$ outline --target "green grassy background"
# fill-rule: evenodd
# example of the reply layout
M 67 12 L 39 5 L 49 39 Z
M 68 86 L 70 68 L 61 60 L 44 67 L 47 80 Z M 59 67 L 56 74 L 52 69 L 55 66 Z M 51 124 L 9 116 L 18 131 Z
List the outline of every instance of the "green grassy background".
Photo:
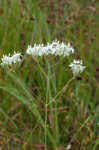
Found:
M 35 43 L 46 43 L 56 39 L 66 42 L 70 41 L 75 50 L 75 55 L 68 59 L 62 58 L 57 58 L 53 59 L 49 57 L 47 63 L 46 59 L 33 60 L 29 56 L 25 62 L 24 58 L 21 65 L 14 68 L 15 72 L 10 70 L 11 69 L 3 70 L 0 66 L 0 148 L 4 150 L 44 150 L 66 150 L 67 145 L 71 143 L 71 150 L 99 150 L 99 136 L 99 85 L 99 4 L 98 0 L 57 0 L 39 0 L 41 1 L 33 0 L 0 0 L 0 58 L 4 54 L 12 53 L 15 51 L 21 51 L 24 55 L 29 44 L 33 45 Z M 85 72 L 70 83 L 66 92 L 57 97 L 57 103 L 50 105 L 46 111 L 45 103 L 53 99 L 62 88 L 72 77 L 72 73 L 67 66 L 72 58 L 82 59 L 86 68 Z M 46 130 L 44 124 L 44 119 L 46 122 Z M 51 137 L 49 134 L 50 131 Z

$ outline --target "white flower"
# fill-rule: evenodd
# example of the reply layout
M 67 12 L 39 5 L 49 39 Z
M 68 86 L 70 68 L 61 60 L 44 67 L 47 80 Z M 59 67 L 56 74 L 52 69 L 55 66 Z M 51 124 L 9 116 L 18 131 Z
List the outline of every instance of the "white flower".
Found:
M 69 144 L 66 148 L 66 150 L 70 150 L 71 148 L 71 144 Z
M 59 41 L 56 40 L 51 43 L 47 43 L 47 45 L 39 44 L 40 45 L 34 44 L 34 47 L 28 46 L 27 50 L 26 51 L 27 54 L 34 56 L 40 56 L 47 55 L 45 56 L 49 55 L 62 56 L 60 55 L 64 56 L 68 56 L 71 54 L 69 53 L 74 53 L 74 49 L 70 46 L 70 44 L 69 42 L 67 46 L 65 43 L 62 42 L 61 44 Z
M 77 74 L 82 73 L 85 68 L 85 66 L 83 66 L 82 61 L 83 60 L 75 60 L 68 66 L 72 68 L 71 69 L 74 75 L 79 75 Z
M 11 57 L 10 53 L 7 57 L 7 55 L 3 55 L 3 57 L 1 59 L 2 62 L 1 63 L 2 66 L 7 65 L 11 65 L 21 61 L 21 53 L 15 53 L 14 51 L 14 53 Z
M 69 42 L 68 44 L 65 48 L 66 50 L 64 52 L 64 56 L 69 56 L 70 52 L 73 53 L 74 53 L 74 48 L 71 47 Z

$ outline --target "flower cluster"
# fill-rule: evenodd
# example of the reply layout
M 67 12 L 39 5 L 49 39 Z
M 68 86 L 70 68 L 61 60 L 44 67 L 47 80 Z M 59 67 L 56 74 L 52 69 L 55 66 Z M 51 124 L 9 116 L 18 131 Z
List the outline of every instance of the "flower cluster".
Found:
M 74 60 L 69 66 L 71 69 L 73 73 L 73 75 L 79 75 L 77 74 L 82 73 L 85 68 L 85 66 L 83 66 L 82 60 Z
M 21 53 L 15 53 L 14 51 L 14 53 L 11 57 L 10 53 L 7 57 L 7 55 L 3 55 L 2 59 L 0 60 L 2 61 L 1 64 L 2 66 L 7 65 L 11 66 L 11 65 L 21 61 Z
M 47 43 L 47 45 L 39 44 L 40 45 L 34 44 L 34 46 L 33 47 L 29 46 L 28 47 L 26 51 L 26 54 L 31 55 L 34 57 L 37 56 L 45 56 L 43 55 L 47 56 L 49 55 L 60 56 L 64 56 L 62 57 L 68 56 L 71 54 L 69 53 L 74 53 L 74 48 L 71 47 L 70 43 L 69 43 L 66 45 L 65 43 L 57 41 L 57 40 L 53 41 L 51 43 Z M 7 65 L 11 66 L 11 65 L 21 61 L 21 55 L 22 57 L 21 53 L 17 53 L 14 52 L 14 53 L 11 57 L 10 53 L 7 57 L 5 54 L 1 60 L 2 61 L 1 64 L 2 66 Z M 83 71 L 85 68 L 85 66 L 83 66 L 82 61 L 78 60 L 74 60 L 69 66 L 70 67 L 72 71 L 74 76 L 79 74 L 79 73 L 83 72 Z
M 64 43 L 63 42 L 61 43 L 58 41 L 56 40 L 51 43 L 47 43 L 47 45 L 39 44 L 40 45 L 34 44 L 34 47 L 28 46 L 26 53 L 29 55 L 31 55 L 35 57 L 36 56 L 40 56 L 47 55 L 45 56 L 49 55 L 62 56 L 68 56 L 71 54 L 69 53 L 74 53 L 74 48 L 71 47 L 70 43 L 67 44 L 67 45 Z

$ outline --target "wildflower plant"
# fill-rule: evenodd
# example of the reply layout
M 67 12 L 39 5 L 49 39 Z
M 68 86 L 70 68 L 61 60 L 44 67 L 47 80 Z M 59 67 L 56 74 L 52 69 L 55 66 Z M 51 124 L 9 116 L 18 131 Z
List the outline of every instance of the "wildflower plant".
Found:
M 57 76 L 58 76 L 55 71 L 56 68 L 55 67 L 56 64 L 55 59 L 52 63 L 54 64 L 51 66 L 48 60 L 48 57 L 57 57 L 61 58 L 66 59 L 70 57 L 70 54 L 74 54 L 75 50 L 74 49 L 70 44 L 71 43 L 65 44 L 64 42 L 60 42 L 57 40 L 50 42 L 45 45 L 43 44 L 34 44 L 34 46 L 33 47 L 29 45 L 26 51 L 25 56 L 24 62 L 26 59 L 28 62 L 28 55 L 30 55 L 33 59 L 34 60 L 38 61 L 37 62 L 38 67 L 43 74 L 45 78 L 45 80 L 42 76 L 42 80 L 39 85 L 40 87 L 41 83 L 42 83 L 45 89 L 45 93 L 44 91 L 45 97 L 45 105 L 44 103 L 45 109 L 45 117 L 43 120 L 42 116 L 37 108 L 37 100 L 35 103 L 35 97 L 33 97 L 32 93 L 31 95 L 27 88 L 27 84 L 20 80 L 16 75 L 11 73 L 10 76 L 12 79 L 13 80 L 17 81 L 18 86 L 23 90 L 23 92 L 26 96 L 20 94 L 19 96 L 18 93 L 18 89 L 15 88 L 13 92 L 13 94 L 11 90 L 6 90 L 7 91 L 18 99 L 24 104 L 27 105 L 30 110 L 39 121 L 41 124 L 41 125 L 45 131 L 45 135 L 44 139 L 45 143 L 45 150 L 47 150 L 47 138 L 49 138 L 51 143 L 55 146 L 56 148 L 59 143 L 59 133 L 58 114 L 57 108 L 58 106 L 58 98 L 63 92 L 64 94 L 66 90 L 71 81 L 78 75 L 84 71 L 85 67 L 86 66 L 83 66 L 82 60 L 76 60 L 74 59 L 69 65 L 68 63 L 68 68 L 71 68 L 72 74 L 73 72 L 73 76 L 72 80 L 71 77 L 64 85 L 60 90 L 57 90 L 57 83 L 59 82 Z M 22 57 L 23 57 L 21 53 L 15 53 L 15 51 L 13 55 L 9 54 L 8 56 L 4 55 L 1 59 L 1 66 L 13 66 L 13 64 L 19 63 L 22 61 Z M 52 110 L 55 108 L 55 113 L 52 111 L 51 110 L 51 118 L 53 123 L 52 125 L 52 129 L 56 128 L 52 132 L 48 125 L 48 108 L 50 108 Z M 46 67 L 43 68 L 39 62 L 39 58 L 41 58 L 44 57 L 46 58 L 44 64 Z M 36 75 L 35 79 L 41 73 L 37 72 L 36 71 Z M 69 73 L 64 70 L 65 73 L 63 74 L 67 74 Z M 3 87 L 1 88 L 5 90 L 6 89 Z M 53 71 L 52 72 L 53 65 L 54 67 Z M 53 116 L 55 116 L 54 120 L 53 117 Z M 59 69 L 57 66 L 57 70 Z M 35 70 L 31 71 L 34 72 L 34 71 Z M 47 72 L 46 70 L 47 67 Z M 35 91 L 34 94 L 36 93 Z M 28 102 L 27 100 L 28 98 Z

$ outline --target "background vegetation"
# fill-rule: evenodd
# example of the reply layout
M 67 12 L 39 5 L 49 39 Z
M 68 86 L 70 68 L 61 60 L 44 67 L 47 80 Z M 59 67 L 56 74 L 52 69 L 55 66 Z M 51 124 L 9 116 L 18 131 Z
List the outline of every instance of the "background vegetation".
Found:
M 0 58 L 4 54 L 12 53 L 15 51 L 21 51 L 24 55 L 29 44 L 33 45 L 35 43 L 47 43 L 57 38 L 58 40 L 66 42 L 70 41 L 76 51 L 75 56 L 70 56 L 72 57 L 83 60 L 86 67 L 86 71 L 68 84 L 68 80 L 72 78 L 72 74 L 67 65 L 71 58 L 65 59 L 57 58 L 53 59 L 49 57 L 47 62 L 44 58 L 39 60 L 34 60 L 29 56 L 25 62 L 23 58 L 22 63 L 14 68 L 14 71 L 9 68 L 5 70 L 0 67 L 0 146 L 1 150 L 67 150 L 69 144 L 72 150 L 98 150 L 99 148 L 99 106 L 99 0 L 22 0 L 0 0 Z M 65 84 L 68 85 L 66 91 L 57 96 L 57 94 Z M 46 107 L 46 102 L 50 102 L 56 95 L 57 102 Z M 50 67 L 48 61 L 50 63 Z

